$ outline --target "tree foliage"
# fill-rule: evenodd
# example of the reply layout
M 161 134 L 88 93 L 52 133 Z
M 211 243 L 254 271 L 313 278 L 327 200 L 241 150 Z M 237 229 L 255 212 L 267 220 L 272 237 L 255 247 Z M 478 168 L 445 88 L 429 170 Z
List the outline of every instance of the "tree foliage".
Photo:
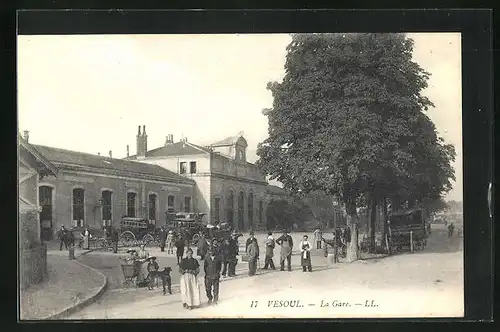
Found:
M 282 183 L 286 190 L 304 194 L 320 190 L 331 196 L 335 195 L 345 203 L 348 215 L 356 223 L 356 206 L 362 195 L 369 193 L 370 197 L 390 197 L 405 200 L 414 199 L 422 201 L 436 199 L 451 189 L 451 180 L 455 178 L 451 166 L 455 153 L 453 146 L 445 144 L 438 136 L 434 125 L 424 112 L 435 105 L 421 93 L 426 88 L 429 75 L 416 63 L 412 61 L 413 41 L 402 34 L 376 34 L 370 33 L 338 34 L 294 34 L 287 50 L 284 80 L 280 83 L 274 81 L 267 84 L 273 96 L 273 107 L 265 110 L 269 123 L 269 137 L 258 146 L 259 165 L 263 171 Z

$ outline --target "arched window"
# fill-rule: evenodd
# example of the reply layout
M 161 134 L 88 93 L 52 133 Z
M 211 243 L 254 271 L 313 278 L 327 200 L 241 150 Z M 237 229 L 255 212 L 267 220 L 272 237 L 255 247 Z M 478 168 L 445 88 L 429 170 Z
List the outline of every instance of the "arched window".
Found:
M 238 202 L 238 228 L 239 230 L 243 230 L 245 228 L 244 221 L 244 194 L 242 191 L 239 193 Z
M 184 201 L 184 212 L 188 213 L 191 212 L 191 197 L 189 196 L 185 196 Z
M 127 195 L 127 216 L 130 217 L 136 217 L 136 200 L 137 194 L 133 192 L 128 192 Z
M 253 193 L 250 193 L 248 197 L 248 219 L 249 225 L 253 225 L 253 208 L 254 210 L 253 201 Z
M 152 192 L 149 196 L 149 201 L 148 199 L 149 204 L 148 205 L 148 209 L 149 221 L 151 222 L 155 222 L 156 220 L 156 216 L 157 206 L 156 208 L 157 195 L 153 193 Z
M 80 188 L 76 188 L 74 189 L 73 190 L 73 220 L 75 227 L 83 227 L 84 225 L 84 217 L 85 211 L 84 206 L 84 189 Z
M 53 192 L 53 188 L 48 186 L 39 186 L 39 204 L 41 208 L 40 219 L 41 226 L 43 231 L 44 228 L 48 229 L 52 228 L 53 212 L 53 203 L 52 198 Z
M 220 199 L 219 197 L 215 197 L 214 200 L 214 220 L 217 225 L 220 221 Z
M 104 226 L 108 226 L 111 225 L 112 215 L 112 192 L 108 190 L 104 190 L 103 192 L 102 190 L 102 218 Z
M 232 191 L 230 191 L 228 196 L 226 210 L 226 221 L 232 226 L 234 226 L 233 221 L 233 216 L 234 200 L 234 196 Z
M 173 195 L 169 195 L 167 199 L 167 210 L 170 214 L 171 213 L 175 212 L 175 197 Z

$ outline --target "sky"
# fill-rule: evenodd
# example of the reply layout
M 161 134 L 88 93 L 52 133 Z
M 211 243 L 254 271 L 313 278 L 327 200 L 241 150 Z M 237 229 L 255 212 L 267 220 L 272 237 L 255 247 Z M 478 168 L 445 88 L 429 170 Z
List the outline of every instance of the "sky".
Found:
M 272 107 L 272 94 L 265 87 L 268 81 L 279 81 L 283 78 L 286 49 L 291 37 L 285 34 L 234 34 L 230 35 L 90 35 L 18 36 L 18 122 L 20 132 L 29 130 L 31 143 L 96 154 L 107 155 L 111 149 L 114 158 L 126 157 L 126 146 L 130 145 L 130 154 L 135 154 L 137 127 L 145 124 L 148 137 L 148 150 L 164 145 L 167 134 L 173 134 L 175 142 L 184 136 L 192 143 L 205 145 L 242 132 L 249 144 L 247 158 L 251 163 L 256 160 L 257 144 L 268 136 L 267 118 L 262 114 L 262 109 Z M 457 156 L 454 166 L 457 180 L 451 192 L 445 198 L 449 200 L 462 200 L 461 40 L 460 33 L 416 33 L 407 35 L 414 40 L 414 61 L 431 74 L 428 87 L 424 92 L 436 106 L 427 113 L 446 142 L 455 145 Z

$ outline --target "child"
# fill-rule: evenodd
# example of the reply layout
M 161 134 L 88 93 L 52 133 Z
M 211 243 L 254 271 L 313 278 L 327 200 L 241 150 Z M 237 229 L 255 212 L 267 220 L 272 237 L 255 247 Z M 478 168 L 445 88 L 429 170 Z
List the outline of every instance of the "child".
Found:
M 148 257 L 148 266 L 147 264 L 148 275 L 146 279 L 146 280 L 150 281 L 148 283 L 148 287 L 151 291 L 153 289 L 154 285 L 155 276 L 159 268 L 159 266 L 157 262 L 156 263 L 156 258 L 155 256 L 152 256 Z
M 161 278 L 162 282 L 163 291 L 163 295 L 167 294 L 166 293 L 166 286 L 170 295 L 171 293 L 172 295 L 171 284 L 171 278 L 170 273 L 172 269 L 169 267 L 165 267 L 163 271 L 161 271 L 157 272 L 157 276 Z

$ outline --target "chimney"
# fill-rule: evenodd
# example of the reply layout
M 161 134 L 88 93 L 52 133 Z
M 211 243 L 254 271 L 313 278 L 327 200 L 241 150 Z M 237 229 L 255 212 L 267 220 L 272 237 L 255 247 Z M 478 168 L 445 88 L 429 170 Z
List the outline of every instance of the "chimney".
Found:
M 110 149 L 109 154 L 109 158 L 112 158 L 112 152 Z
M 129 156 L 129 145 L 127 145 L 126 148 L 126 154 L 128 158 Z
M 172 134 L 168 134 L 166 137 L 166 140 L 165 145 L 173 144 L 173 136 Z
M 143 125 L 143 142 L 144 156 L 145 156 L 148 149 L 147 148 L 147 142 L 146 127 L 147 126 Z
M 99 151 L 97 155 L 100 156 L 100 152 Z
M 30 131 L 26 130 L 22 133 L 24 134 L 23 137 L 26 141 L 27 142 L 29 143 L 29 132 Z
M 136 152 L 137 157 L 145 156 L 145 152 L 143 144 L 144 138 L 143 134 L 142 136 L 141 133 L 141 126 L 138 126 L 138 130 L 136 147 L 137 151 Z

